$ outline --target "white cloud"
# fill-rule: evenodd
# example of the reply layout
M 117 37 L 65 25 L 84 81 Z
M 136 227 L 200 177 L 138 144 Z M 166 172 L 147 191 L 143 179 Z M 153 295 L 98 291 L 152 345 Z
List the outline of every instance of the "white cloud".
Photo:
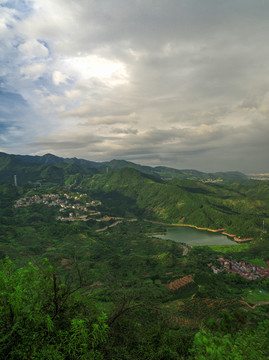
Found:
M 35 80 L 39 78 L 44 73 L 46 68 L 44 63 L 37 63 L 35 64 L 23 67 L 21 67 L 20 72 L 20 73 L 26 77 L 26 79 L 31 79 Z
M 79 157 L 84 157 L 83 151 L 93 154 L 101 161 L 103 157 L 126 155 L 130 160 L 141 159 L 156 163 L 157 159 L 165 159 L 172 165 L 180 167 L 180 160 L 191 166 L 195 165 L 194 154 L 199 158 L 195 164 L 221 166 L 213 157 L 219 155 L 227 169 L 229 161 L 225 157 L 225 146 L 230 146 L 226 153 L 238 151 L 239 142 L 245 148 L 245 154 L 249 154 L 250 145 L 259 152 L 269 152 L 266 142 L 261 142 L 261 131 L 256 131 L 257 123 L 265 132 L 269 118 L 269 72 L 268 23 L 269 3 L 263 2 L 258 5 L 250 0 L 216 2 L 209 0 L 177 1 L 179 0 L 163 1 L 85 0 L 70 1 L 62 0 L 29 0 L 22 2 L 13 0 L 7 8 L 1 1 L 0 29 L 3 46 L 0 54 L 3 89 L 10 88 L 28 102 L 29 108 L 38 109 L 38 116 L 24 123 L 25 133 L 29 134 L 29 141 L 24 138 L 20 141 L 34 143 L 30 138 L 34 133 L 46 132 L 48 138 L 42 142 L 53 152 L 53 143 L 57 152 L 64 143 L 71 156 L 73 143 Z M 91 148 L 84 140 L 79 143 L 84 133 L 97 133 L 105 137 L 99 147 Z M 55 139 L 68 132 L 68 137 L 59 145 Z M 242 164 L 239 154 L 231 163 Z M 253 156 L 246 155 L 256 165 Z
M 2 39 L 5 40 L 10 37 L 12 27 L 16 24 L 17 21 L 16 18 L 18 16 L 18 12 L 14 9 L 1 6 L 0 17 L 0 34 Z
M 77 77 L 78 80 L 87 80 L 93 78 L 99 79 L 108 85 L 113 86 L 119 85 L 126 82 L 128 80 L 128 76 L 125 65 L 121 62 L 117 60 L 112 60 L 106 59 L 96 55 L 89 55 L 87 56 L 69 57 L 64 59 L 61 63 L 66 72 L 73 75 Z
M 63 72 L 57 71 L 55 70 L 53 73 L 52 77 L 54 85 L 58 85 L 62 83 L 66 83 L 66 80 L 70 79 L 69 78 L 69 76 L 62 73 Z
M 28 40 L 22 44 L 20 44 L 18 48 L 22 55 L 28 58 L 29 59 L 37 57 L 47 57 L 49 53 L 49 52 L 46 46 L 45 46 L 40 42 L 35 39 L 30 39 L 32 40 Z

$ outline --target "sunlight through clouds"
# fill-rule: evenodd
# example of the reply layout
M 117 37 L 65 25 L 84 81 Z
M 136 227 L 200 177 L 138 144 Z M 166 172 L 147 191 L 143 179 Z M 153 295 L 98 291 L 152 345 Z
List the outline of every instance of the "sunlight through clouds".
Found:
M 269 143 L 266 136 L 269 132 L 269 68 L 268 23 L 269 3 L 246 0 L 219 2 L 208 0 L 195 0 L 187 2 L 182 0 L 161 1 L 87 0 L 68 1 L 62 0 L 0 1 L 0 82 L 1 148 L 7 152 L 24 153 L 44 153 L 49 149 L 57 155 L 66 154 L 92 160 L 102 161 L 118 158 L 151 164 L 195 168 L 202 171 L 239 170 L 244 172 L 269 171 L 268 164 Z M 96 139 L 91 143 L 85 142 L 85 134 L 91 139 Z
M 56 85 L 58 85 L 62 83 L 66 83 L 66 82 L 69 78 L 69 76 L 62 73 L 63 72 L 57 71 L 55 70 L 52 75 L 53 83 Z
M 96 78 L 102 81 L 108 85 L 114 86 L 126 83 L 128 80 L 128 76 L 125 65 L 118 61 L 114 61 L 102 58 L 98 56 L 94 55 L 89 55 L 84 57 L 80 56 L 76 57 L 69 57 L 61 61 L 62 64 L 67 73 L 73 74 L 80 80 L 87 80 L 91 78 Z

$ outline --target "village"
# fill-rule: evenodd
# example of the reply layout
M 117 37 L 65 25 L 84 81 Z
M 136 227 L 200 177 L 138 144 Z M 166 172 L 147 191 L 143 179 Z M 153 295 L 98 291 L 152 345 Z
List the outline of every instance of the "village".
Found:
M 34 195 L 21 198 L 16 201 L 14 205 L 15 208 L 26 207 L 35 204 L 43 204 L 49 206 L 58 206 L 60 214 L 55 219 L 59 221 L 86 221 L 90 219 L 94 220 L 97 222 L 109 222 L 114 220 L 114 222 L 94 231 L 98 232 L 105 231 L 118 225 L 124 221 L 137 221 L 137 219 L 131 219 L 127 220 L 120 217 L 105 216 L 96 208 L 102 204 L 101 201 L 89 199 L 89 195 L 85 194 L 74 193 L 72 194 L 63 193 L 55 194 L 51 193 L 49 194 Z M 255 280 L 259 278 L 269 278 L 269 269 L 251 264 L 247 264 L 243 261 L 236 262 L 235 260 L 225 259 L 219 256 L 218 261 L 221 267 L 217 267 L 211 263 L 207 265 L 210 266 L 214 274 L 218 274 L 219 272 L 226 271 L 232 274 L 237 274 L 249 280 Z M 188 246 L 183 246 L 184 248 L 183 255 L 187 255 L 188 251 Z
M 62 214 L 58 216 L 57 215 L 56 220 L 63 221 L 86 221 L 90 219 L 94 220 L 97 222 L 108 222 L 112 220 L 116 220 L 113 223 L 100 229 L 97 229 L 96 232 L 102 232 L 114 227 L 122 222 L 124 219 L 120 217 L 102 216 L 101 212 L 95 209 L 103 203 L 98 200 L 89 200 L 87 194 L 79 194 L 77 193 L 73 195 L 65 193 L 61 194 L 50 194 L 34 195 L 21 198 L 16 201 L 14 205 L 15 208 L 31 206 L 30 205 L 34 204 L 43 204 L 49 206 L 60 206 L 59 212 Z M 132 222 L 138 219 L 132 219 L 126 220 L 127 221 Z
M 15 203 L 14 208 L 22 207 L 26 207 L 35 204 L 43 204 L 49 206 L 58 206 L 61 208 L 59 210 L 61 213 L 66 212 L 68 213 L 68 217 L 59 217 L 56 219 L 61 220 L 71 219 L 86 220 L 87 216 L 100 215 L 100 211 L 89 209 L 91 207 L 96 207 L 102 204 L 100 200 L 94 200 L 87 202 L 88 194 L 78 194 L 72 195 L 64 193 L 62 194 L 51 194 L 35 195 L 22 198 L 18 199 Z
M 211 264 L 209 264 L 213 272 L 216 274 L 223 271 L 227 271 L 229 273 L 234 274 L 238 274 L 243 277 L 249 280 L 255 280 L 259 278 L 269 278 L 269 267 L 265 268 L 260 266 L 258 266 L 251 264 L 247 264 L 243 261 L 237 262 L 234 260 L 224 259 L 223 257 L 219 257 L 218 260 L 221 266 L 222 267 L 218 268 Z

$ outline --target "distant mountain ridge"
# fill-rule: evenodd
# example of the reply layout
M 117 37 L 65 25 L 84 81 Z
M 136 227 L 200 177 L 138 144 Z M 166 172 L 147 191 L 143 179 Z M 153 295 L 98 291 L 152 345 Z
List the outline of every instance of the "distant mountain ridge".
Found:
M 202 228 L 223 229 L 230 234 L 235 234 L 244 238 L 253 237 L 261 227 L 262 219 L 268 219 L 268 182 L 242 181 L 234 181 L 238 173 L 222 173 L 215 175 L 230 179 L 230 182 L 214 183 L 214 180 L 204 182 L 203 178 L 208 179 L 212 175 L 192 170 L 179 170 L 163 167 L 153 168 L 136 164 L 122 160 L 113 160 L 109 162 L 95 164 L 86 160 L 74 159 L 63 159 L 50 154 L 41 157 L 19 156 L 0 153 L 0 183 L 15 183 L 14 175 L 17 175 L 17 184 L 32 187 L 54 187 L 58 185 L 91 193 L 94 199 L 100 200 L 115 216 L 139 217 L 144 219 L 160 221 L 167 223 L 194 225 Z M 239 180 L 245 180 L 245 176 L 239 173 Z M 168 179 L 169 175 L 173 179 Z M 17 189 L 13 185 L 13 190 Z
M 21 155 L 11 155 L 25 162 L 39 164 L 55 165 L 60 163 L 75 164 L 79 166 L 91 168 L 89 167 L 98 167 L 99 163 L 82 159 L 77 159 L 76 157 L 72 158 L 64 158 L 48 153 L 42 156 Z M 5 153 L 0 153 L 0 154 L 4 154 Z
M 113 160 L 105 162 L 96 162 L 83 159 L 73 158 L 63 158 L 49 153 L 42 156 L 21 155 L 7 154 L 2 152 L 0 155 L 0 181 L 13 181 L 12 179 L 14 174 L 20 175 L 26 181 L 35 181 L 40 177 L 45 179 L 48 175 L 52 179 L 62 182 L 65 176 L 78 173 L 83 174 L 87 174 L 104 173 L 110 170 L 118 170 L 124 168 L 133 168 L 145 174 L 165 179 L 180 179 L 203 180 L 223 180 L 232 181 L 249 179 L 246 175 L 240 172 L 235 171 L 227 172 L 207 173 L 189 169 L 180 170 L 163 166 L 152 167 L 138 164 L 124 160 Z

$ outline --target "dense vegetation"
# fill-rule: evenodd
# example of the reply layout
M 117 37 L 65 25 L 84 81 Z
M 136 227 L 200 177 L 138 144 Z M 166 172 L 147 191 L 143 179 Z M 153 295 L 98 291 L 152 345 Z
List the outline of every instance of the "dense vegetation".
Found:
M 1 177 L 0 194 L 0 353 L 3 359 L 98 359 L 117 360 L 146 359 L 150 360 L 189 359 L 267 359 L 269 355 L 268 337 L 269 319 L 269 278 L 261 278 L 251 281 L 238 275 L 225 272 L 214 274 L 208 264 L 217 264 L 219 255 L 263 266 L 269 258 L 269 234 L 262 231 L 262 220 L 268 230 L 269 202 L 268 182 L 250 181 L 214 184 L 188 180 L 163 180 L 133 169 L 122 169 L 96 174 L 86 167 L 81 171 L 74 167 L 72 174 L 65 172 L 60 181 L 54 175 L 40 187 L 34 184 L 40 177 L 44 164 L 29 163 L 27 177 L 36 176 L 34 181 L 23 186 L 15 186 Z M 182 223 L 213 228 L 223 228 L 242 236 L 254 236 L 254 241 L 245 245 L 233 246 L 192 247 L 185 256 L 181 244 L 150 237 L 146 234 L 165 231 L 164 223 L 178 223 L 181 219 Z M 50 193 L 59 194 L 67 193 L 80 198 L 79 194 L 86 194 L 88 199 L 101 200 L 99 222 L 93 216 L 84 221 L 57 221 L 60 206 L 49 206 L 43 203 L 33 203 L 28 206 L 13 207 L 18 198 Z M 114 220 L 105 221 L 105 216 L 119 216 L 124 218 L 121 223 L 104 231 L 96 232 Z M 180 285 L 172 290 L 168 286 L 177 280 Z M 60 169 L 59 164 L 50 165 Z
M 205 228 L 218 229 L 224 228 L 228 233 L 243 237 L 253 237 L 261 232 L 263 219 L 269 226 L 269 182 L 249 181 L 240 183 L 220 184 L 197 182 L 190 180 L 181 180 L 163 181 L 143 174 L 133 169 L 127 168 L 122 170 L 94 176 L 89 180 L 85 179 L 82 183 L 102 197 L 110 198 L 112 202 L 116 203 L 125 209 L 136 211 L 137 214 L 171 223 L 177 223 L 190 224 Z
M 14 174 L 18 175 L 21 184 L 25 184 L 30 181 L 31 182 L 38 180 L 39 182 L 52 182 L 63 183 L 69 175 L 78 173 L 83 174 L 104 173 L 111 169 L 112 170 L 121 169 L 126 167 L 135 169 L 143 173 L 159 178 L 171 178 L 200 180 L 213 179 L 211 180 L 221 179 L 229 181 L 247 179 L 247 176 L 239 172 L 231 172 L 205 173 L 194 170 L 179 170 L 160 166 L 155 168 L 148 166 L 144 166 L 123 160 L 113 160 L 109 162 L 99 163 L 82 159 L 72 158 L 62 158 L 51 154 L 47 154 L 43 156 L 11 155 L 4 153 L 0 153 L 0 179 L 3 181 L 13 182 L 13 178 Z

